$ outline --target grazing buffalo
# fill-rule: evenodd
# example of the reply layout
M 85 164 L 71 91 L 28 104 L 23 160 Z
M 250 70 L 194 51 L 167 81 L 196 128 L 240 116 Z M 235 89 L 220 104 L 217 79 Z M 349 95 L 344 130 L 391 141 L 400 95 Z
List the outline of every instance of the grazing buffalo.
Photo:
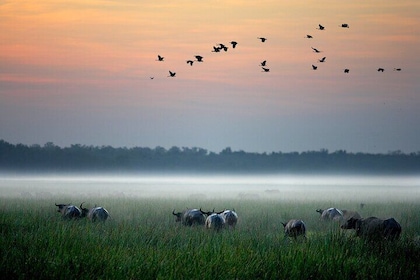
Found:
M 336 208 L 329 208 L 325 210 L 319 209 L 318 209 L 315 211 L 321 214 L 321 215 L 320 219 L 326 221 L 341 221 L 343 218 L 343 212 L 340 210 Z
M 225 220 L 226 224 L 226 226 L 233 228 L 235 228 L 236 225 L 238 220 L 238 216 L 235 210 L 226 210 L 222 212 L 222 215 Z
M 394 218 L 390 218 L 385 220 L 374 217 L 368 217 L 370 218 L 361 219 L 351 218 L 344 223 L 341 227 L 343 229 L 355 229 L 357 236 L 364 238 L 368 240 L 393 240 L 398 239 L 401 233 L 401 226 Z
M 73 219 L 80 218 L 82 213 L 80 209 L 77 207 L 73 205 L 69 204 L 56 204 L 55 202 L 55 206 L 59 207 L 57 211 L 61 213 L 63 218 L 66 219 Z
M 80 206 L 80 208 L 82 212 L 81 217 L 86 217 L 93 222 L 98 221 L 105 221 L 108 219 L 109 215 L 109 213 L 105 208 L 96 206 L 90 209 L 86 208 L 83 208 L 83 202 Z
M 298 236 L 302 236 L 305 238 L 306 238 L 305 233 L 306 235 L 306 228 L 305 224 L 302 220 L 292 219 L 287 222 L 288 223 L 283 223 L 285 236 L 290 237 L 292 237 L 296 239 Z
M 205 217 L 201 210 L 195 209 L 187 209 L 186 211 L 180 212 L 175 213 L 175 210 L 173 210 L 172 214 L 177 217 L 176 218 L 176 222 L 181 222 L 183 226 L 184 225 L 187 226 L 204 225 L 205 223 Z

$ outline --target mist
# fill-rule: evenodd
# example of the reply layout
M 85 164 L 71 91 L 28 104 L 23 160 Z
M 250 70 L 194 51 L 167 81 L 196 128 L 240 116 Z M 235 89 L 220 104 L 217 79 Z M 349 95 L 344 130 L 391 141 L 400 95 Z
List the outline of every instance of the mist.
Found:
M 104 174 L 62 175 L 47 175 L 39 174 L 29 175 L 3 174 L 0 180 L 0 196 L 27 199 L 49 199 L 56 200 L 73 198 L 77 201 L 90 198 L 96 201 L 102 198 L 118 198 L 133 199 L 152 198 L 202 200 L 221 200 L 226 199 L 235 200 L 322 201 L 346 201 L 358 203 L 365 203 L 369 201 L 380 202 L 405 201 L 420 201 L 420 176 L 364 176 L 350 175 L 346 176 L 330 175 L 212 175 L 158 175 L 154 174 L 142 175 L 112 175 Z

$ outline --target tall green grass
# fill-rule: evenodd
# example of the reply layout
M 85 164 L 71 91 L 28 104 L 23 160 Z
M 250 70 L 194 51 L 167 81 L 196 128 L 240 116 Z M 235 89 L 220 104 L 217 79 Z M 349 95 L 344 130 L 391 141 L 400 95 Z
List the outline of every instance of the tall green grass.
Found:
M 62 220 L 51 199 L 32 199 L 0 198 L 0 275 L 6 279 L 224 279 L 412 279 L 420 278 L 420 247 L 413 241 L 420 233 L 420 202 L 404 203 L 369 203 L 360 211 L 363 216 L 395 217 L 402 224 L 403 232 L 401 240 L 394 242 L 367 243 L 355 237 L 352 232 L 340 230 L 337 224 L 320 222 L 315 209 L 330 206 L 327 202 L 280 202 L 272 200 L 191 200 L 103 198 L 102 203 L 110 212 L 112 218 L 104 223 L 92 223 L 87 220 L 68 221 Z M 187 207 L 197 207 L 222 209 L 235 207 L 240 217 L 236 230 L 225 230 L 218 233 L 206 230 L 202 227 L 184 227 L 176 223 L 171 213 L 173 209 L 181 210 Z M 284 238 L 281 222 L 292 218 L 304 219 L 308 231 L 306 241 Z M 356 209 L 352 202 L 343 201 L 333 206 L 350 209 Z

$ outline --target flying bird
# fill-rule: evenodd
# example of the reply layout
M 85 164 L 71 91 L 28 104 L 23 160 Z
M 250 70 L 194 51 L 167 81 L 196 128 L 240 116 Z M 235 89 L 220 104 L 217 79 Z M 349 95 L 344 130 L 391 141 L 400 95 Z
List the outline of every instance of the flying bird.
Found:
M 342 26 L 341 27 L 345 28 L 349 28 L 349 25 L 345 23 L 344 23 L 340 25 Z
M 319 23 L 319 28 L 316 29 L 323 30 L 326 28 L 320 24 Z
M 221 48 L 216 46 L 213 46 L 213 48 L 212 52 L 220 52 Z
M 349 73 L 350 70 L 346 68 L 345 70 L 344 68 L 344 73 Z
M 323 62 L 325 62 L 326 58 L 327 57 L 324 57 L 318 60 L 318 61 L 322 63 Z
M 401 71 L 403 69 L 399 68 L 394 68 L 394 71 Z
M 194 61 L 192 60 L 187 60 L 186 62 L 188 65 L 189 63 L 191 67 L 192 66 Z
M 320 53 L 321 51 L 315 48 L 311 47 L 315 53 Z
M 316 65 L 312 65 L 312 69 L 315 70 L 317 70 L 318 67 Z
M 154 79 L 154 77 L 150 77 L 150 79 Z
M 227 48 L 224 44 L 219 44 L 220 48 L 221 49 L 222 49 L 226 52 L 228 50 L 228 46 Z
M 266 60 L 265 60 L 261 62 L 260 65 L 261 66 L 266 66 Z
M 196 55 L 195 58 L 196 58 L 198 62 L 203 62 L 203 57 L 199 55 Z
M 270 70 L 270 69 L 263 67 L 262 66 L 263 71 L 261 72 L 269 72 Z
M 258 39 L 260 39 L 263 44 L 267 39 L 267 38 L 262 37 L 258 37 Z
M 306 38 L 312 38 L 314 37 L 310 35 L 306 35 L 305 39 Z
M 232 48 L 235 48 L 238 43 L 235 41 L 231 41 L 230 43 L 232 44 Z
M 378 68 L 377 71 L 380 72 L 384 72 L 384 68 Z
M 158 61 L 163 61 L 164 59 L 165 58 L 159 55 L 158 56 L 157 62 Z
M 175 77 L 176 73 L 175 72 L 171 72 L 169 69 L 169 74 L 171 74 L 167 77 Z

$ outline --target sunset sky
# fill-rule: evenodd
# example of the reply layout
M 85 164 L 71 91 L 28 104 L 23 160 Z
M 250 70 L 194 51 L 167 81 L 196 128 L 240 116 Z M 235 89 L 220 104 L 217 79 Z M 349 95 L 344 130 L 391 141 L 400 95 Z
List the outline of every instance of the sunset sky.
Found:
M 63 147 L 73 144 L 124 147 L 199 147 L 218 152 L 227 147 L 248 152 L 297 151 L 319 150 L 382 153 L 399 150 L 407 153 L 420 151 L 420 0 L 382 1 L 361 1 L 203 0 L 129 0 L 7 1 L 0 1 L 0 138 L 13 144 L 22 143 L 28 145 L 50 142 Z M 213 47 L 221 43 L 228 45 L 228 52 L 212 53 Z M 195 54 L 203 56 L 205 62 L 188 65 L 185 60 L 194 59 Z M 269 72 L 263 72 L 260 63 L 266 59 Z M 229 43 L 233 40 L 239 43 L 234 50 Z M 177 73 L 175 78 L 168 77 L 169 70 Z M 318 48 L 322 53 L 314 53 L 310 47 Z M 164 56 L 164 61 L 157 61 L 157 54 Z M 350 28 L 341 28 L 342 23 L 347 23 Z M 325 26 L 325 30 L 318 30 L 318 24 Z M 267 37 L 264 44 L 257 37 Z M 312 70 L 312 65 L 318 65 L 318 70 Z M 325 63 L 317 61 L 325 56 Z M 305 38 L 308 33 L 313 39 Z

